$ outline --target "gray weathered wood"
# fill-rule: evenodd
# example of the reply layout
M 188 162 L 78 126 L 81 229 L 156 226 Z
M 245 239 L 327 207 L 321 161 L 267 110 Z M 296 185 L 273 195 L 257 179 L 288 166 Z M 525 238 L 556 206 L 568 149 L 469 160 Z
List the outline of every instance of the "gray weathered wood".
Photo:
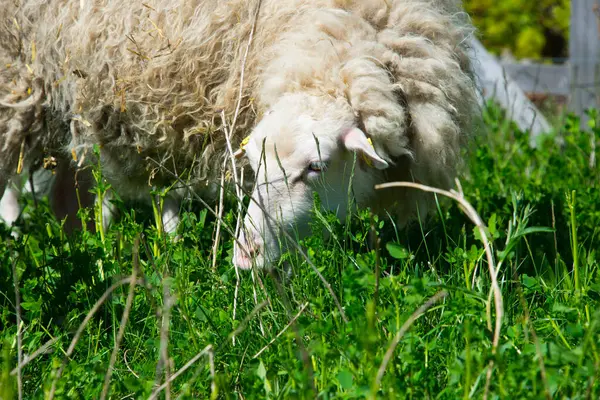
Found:
M 582 117 L 582 124 L 586 124 L 587 120 L 584 114 L 586 108 L 599 106 L 598 96 L 600 87 L 600 78 L 597 72 L 597 67 L 600 62 L 600 39 L 598 18 L 600 14 L 600 0 L 571 0 L 571 17 L 569 47 L 571 90 L 570 109 Z
M 518 125 L 521 130 L 531 130 L 532 139 L 541 133 L 546 133 L 550 131 L 551 127 L 545 118 L 528 98 L 518 84 L 507 74 L 495 57 L 488 53 L 484 46 L 474 37 L 471 40 L 471 46 L 475 52 L 474 57 L 475 70 L 485 99 L 493 98 L 506 110 L 508 118 L 512 119 Z
M 570 75 L 570 66 L 566 64 L 562 65 L 558 64 L 542 64 L 532 63 L 528 64 L 513 62 L 502 62 L 501 64 L 507 73 L 520 87 L 525 93 L 534 93 L 555 95 L 568 96 L 571 91 L 569 73 Z

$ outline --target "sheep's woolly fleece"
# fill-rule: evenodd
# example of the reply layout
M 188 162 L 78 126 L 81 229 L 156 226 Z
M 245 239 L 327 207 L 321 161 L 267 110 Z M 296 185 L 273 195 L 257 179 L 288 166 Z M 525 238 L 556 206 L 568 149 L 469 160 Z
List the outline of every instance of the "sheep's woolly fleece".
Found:
M 15 171 L 19 160 L 59 153 L 92 159 L 91 148 L 99 143 L 105 175 L 123 197 L 147 193 L 148 182 L 161 187 L 172 183 L 172 175 L 155 166 L 154 159 L 178 174 L 191 171 L 193 187 L 214 192 L 221 174 L 226 145 L 221 114 L 231 122 L 237 104 L 241 67 L 245 67 L 241 107 L 231 140 L 235 148 L 265 111 L 284 93 L 301 92 L 343 99 L 353 108 L 360 126 L 369 134 L 379 155 L 395 166 L 385 171 L 384 180 L 414 180 L 440 187 L 451 186 L 460 157 L 461 142 L 472 130 L 476 101 L 474 83 L 466 41 L 472 30 L 458 2 L 448 0 L 166 0 L 127 1 L 117 0 L 7 0 L 0 10 L 0 182 Z M 425 209 L 428 198 L 405 189 L 379 192 L 371 205 L 386 206 L 391 199 L 400 203 L 402 216 L 411 215 L 417 202 Z M 255 33 L 245 63 L 244 56 L 252 29 Z

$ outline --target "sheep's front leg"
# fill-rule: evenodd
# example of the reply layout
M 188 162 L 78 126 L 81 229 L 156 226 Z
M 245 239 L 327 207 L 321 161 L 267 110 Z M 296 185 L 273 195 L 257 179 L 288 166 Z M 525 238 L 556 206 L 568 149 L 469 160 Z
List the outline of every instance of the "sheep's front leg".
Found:
M 162 214 L 163 229 L 166 234 L 170 235 L 176 232 L 178 226 L 180 221 L 179 215 L 180 207 L 180 203 L 176 199 L 171 196 L 167 195 L 164 200 Z
M 0 220 L 4 222 L 7 226 L 12 226 L 17 219 L 20 213 L 20 207 L 19 203 L 20 191 L 16 188 L 10 186 L 5 190 L 0 202 Z
M 8 185 L 8 179 L 3 171 L 0 170 L 0 199 L 4 199 L 4 196 L 6 188 Z M 0 211 L 4 210 L 2 209 L 4 208 L 0 208 Z
M 112 198 L 112 195 L 110 191 L 108 191 L 103 195 L 102 204 L 102 227 L 105 232 L 107 232 L 109 227 L 112 222 L 116 217 L 118 212 L 116 205 L 111 202 Z
M 7 186 L 0 202 L 0 220 L 4 221 L 7 225 L 12 225 L 16 220 L 22 211 L 19 203 L 20 199 L 23 194 L 31 194 L 37 202 L 52 192 L 55 179 L 51 172 L 44 169 L 38 169 L 33 172 L 26 170 L 22 174 L 28 174 L 29 178 L 26 184 L 23 184 L 23 178 L 17 175 L 10 179 L 6 180 L 7 184 L 3 185 L 0 181 L 0 186 Z
M 19 234 L 12 226 L 18 218 L 21 213 L 20 199 L 22 194 L 22 181 L 21 176 L 17 176 L 12 179 L 0 178 L 0 192 L 2 196 L 0 200 L 0 223 L 4 223 L 9 227 L 11 227 L 11 234 L 14 238 L 18 238 Z

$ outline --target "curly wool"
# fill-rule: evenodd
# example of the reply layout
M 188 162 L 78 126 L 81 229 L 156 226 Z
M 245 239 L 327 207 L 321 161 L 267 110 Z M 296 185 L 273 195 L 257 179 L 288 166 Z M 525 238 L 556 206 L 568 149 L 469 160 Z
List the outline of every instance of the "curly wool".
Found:
M 242 65 L 245 73 L 239 112 L 230 142 L 236 147 L 266 110 L 285 93 L 303 92 L 343 99 L 353 108 L 358 122 L 371 138 L 378 153 L 395 166 L 387 170 L 382 180 L 415 180 L 438 187 L 450 187 L 460 160 L 460 145 L 472 130 L 476 96 L 466 41 L 471 29 L 455 0 L 177 0 L 121 1 L 12 0 L 0 10 L 0 178 L 14 171 L 23 147 L 26 159 L 53 151 L 76 152 L 79 159 L 93 160 L 92 147 L 99 144 L 104 174 L 121 195 L 135 198 L 147 192 L 147 185 L 166 186 L 173 182 L 173 173 L 191 172 L 190 184 L 197 190 L 214 194 L 227 150 L 221 115 L 231 121 L 236 111 Z M 394 203 L 401 219 L 408 219 L 417 211 L 427 211 L 431 197 L 408 189 L 374 193 L 370 206 L 390 208 Z M 253 26 L 255 34 L 248 55 L 244 57 Z

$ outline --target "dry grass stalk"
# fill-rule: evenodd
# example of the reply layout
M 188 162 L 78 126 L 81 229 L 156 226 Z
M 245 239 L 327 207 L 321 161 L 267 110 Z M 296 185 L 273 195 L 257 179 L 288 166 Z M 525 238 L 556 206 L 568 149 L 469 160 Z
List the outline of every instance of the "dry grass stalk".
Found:
M 395 182 L 375 185 L 375 189 L 381 189 L 393 187 L 408 187 L 442 195 L 450 198 L 458 202 L 460 208 L 471 220 L 476 225 L 483 243 L 488 263 L 489 273 L 491 281 L 491 294 L 493 294 L 495 307 L 495 325 L 492 343 L 492 355 L 496 356 L 497 348 L 499 344 L 503 312 L 503 299 L 497 279 L 497 273 L 490 242 L 487 236 L 485 225 L 479 215 L 473 207 L 465 198 L 461 188 L 460 183 L 456 181 L 459 191 L 452 190 L 448 191 L 412 182 Z M 486 399 L 488 390 L 490 383 L 494 362 L 493 357 L 489 363 L 486 375 L 486 385 L 484 395 L 484 399 Z M 491 325 L 491 311 L 489 300 L 486 309 L 488 320 L 488 324 Z
M 215 233 L 215 237 L 213 242 L 212 257 L 212 271 L 215 272 L 216 268 L 218 250 L 220 239 L 220 234 L 221 228 L 224 203 L 224 188 L 225 172 L 225 168 L 226 160 L 224 160 L 222 170 L 220 181 L 220 186 L 219 203 L 217 207 L 217 213 L 218 211 L 217 220 L 217 224 Z
M 103 388 L 100 399 L 103 400 L 108 396 L 110 381 L 121 342 L 123 338 L 134 298 L 137 277 L 139 273 L 139 236 L 134 240 L 133 255 L 133 266 L 132 273 L 130 277 L 130 283 L 128 295 L 117 335 L 111 355 L 109 365 L 105 377 Z
M 243 206 L 243 194 L 242 190 L 243 184 L 243 170 L 241 176 L 241 181 L 238 183 L 236 161 L 231 142 L 232 129 L 228 128 L 224 111 L 222 111 L 221 114 L 227 147 L 232 170 L 238 204 L 238 212 L 236 220 L 235 237 L 238 237 L 241 226 Z M 234 267 L 236 275 L 236 284 L 234 296 L 233 318 L 234 322 L 236 318 L 237 300 L 239 289 L 240 280 L 239 269 L 236 263 Z M 241 102 L 241 98 L 240 96 L 236 111 L 236 116 L 239 111 L 239 107 Z M 222 180 L 221 185 L 221 193 L 223 193 L 223 186 L 224 182 Z M 235 347 L 235 335 L 232 339 L 232 343 Z M 242 66 L 242 74 L 244 69 Z
M 88 323 L 102 305 L 115 290 L 121 286 L 133 282 L 130 276 L 115 283 L 108 288 L 88 313 L 76 332 L 61 364 L 54 377 L 48 397 L 48 400 L 53 400 L 56 390 L 56 386 L 68 361 L 74 350 L 76 345 L 84 331 Z M 142 285 L 145 283 L 141 280 L 133 281 L 138 285 Z
M 57 342 L 58 338 L 52 338 L 45 343 L 30 355 L 26 355 L 21 363 L 10 372 L 11 375 L 15 375 L 27 365 L 41 354 L 46 354 L 49 348 Z
M 165 399 L 170 399 L 170 363 L 168 353 L 168 346 L 169 330 L 171 311 L 174 301 L 168 279 L 163 279 L 163 307 L 161 311 L 160 347 L 159 352 L 160 355 L 156 370 L 156 386 L 158 386 L 158 382 L 160 381 L 163 369 L 164 369 L 166 387 L 165 395 Z
M 245 328 L 248 322 L 259 312 L 269 303 L 266 300 L 260 303 L 261 304 L 256 305 L 249 315 L 241 322 L 237 328 L 228 335 L 230 338 L 236 336 L 242 332 Z
M 136 377 L 136 379 L 140 379 L 139 375 L 131 368 L 127 360 L 126 355 L 129 350 L 130 349 L 126 349 L 123 355 L 123 360 L 126 367 L 132 375 Z
M 23 400 L 23 388 L 22 381 L 21 366 L 23 363 L 22 340 L 22 333 L 21 329 L 22 325 L 22 317 L 20 307 L 21 307 L 20 296 L 19 281 L 17 273 L 17 257 L 14 257 L 12 264 L 12 270 L 15 294 L 15 307 L 16 311 L 17 333 L 17 353 L 18 357 L 17 376 L 18 398 L 19 400 Z
M 238 266 L 234 263 L 234 268 L 236 276 L 236 281 L 234 293 L 233 316 L 232 320 L 236 321 L 236 313 L 237 309 L 238 297 L 240 287 L 241 279 Z M 235 237 L 238 236 L 241 225 L 241 214 L 238 214 L 238 217 L 236 225 L 235 233 Z M 241 172 L 240 187 L 243 187 L 243 182 L 244 178 L 243 169 Z M 235 347 L 235 337 L 232 337 L 232 342 Z M 241 210 L 241 200 L 238 200 L 240 208 Z
M 161 391 L 165 389 L 172 382 L 183 373 L 193 365 L 203 356 L 212 353 L 213 349 L 212 345 L 208 345 L 199 353 L 191 359 L 181 368 L 177 372 L 171 376 L 169 378 L 167 381 L 157 388 L 155 390 L 150 396 L 147 400 L 153 400 L 157 398 Z
M 236 124 L 240 109 L 243 96 L 243 89 L 245 69 L 247 58 L 253 39 L 256 28 L 256 25 L 261 7 L 262 3 L 262 0 L 260 0 L 257 5 L 253 21 L 249 35 L 249 37 L 244 56 L 242 60 L 240 76 L 240 80 L 238 96 L 236 108 L 234 114 L 233 120 L 231 126 L 232 133 Z
M 233 120 L 229 129 L 227 129 L 227 124 L 225 115 L 223 110 L 221 115 L 225 133 L 226 141 L 232 165 L 232 172 L 236 190 L 236 194 L 238 199 L 238 215 L 235 232 L 235 238 L 239 234 L 240 223 L 242 212 L 242 201 L 243 197 L 242 188 L 242 184 L 238 184 L 236 168 L 235 157 L 231 144 L 230 138 L 234 131 L 239 114 L 243 96 L 244 80 L 245 68 L 249 51 L 252 43 L 262 2 L 260 0 L 257 5 L 247 44 L 241 66 L 240 75 L 240 79 L 238 97 L 236 107 L 234 113 Z M 235 320 L 236 309 L 240 278 L 237 265 L 234 265 L 236 276 L 236 284 L 234 301 L 233 320 Z M 235 335 L 232 339 L 233 346 L 235 344 Z M 261 323 L 261 331 L 262 329 L 262 321 Z
M 540 371 L 540 375 L 544 386 L 544 393 L 547 400 L 551 400 L 552 398 L 548 381 L 541 345 L 534 326 L 533 322 L 531 321 L 529 309 L 527 302 L 525 298 L 518 274 L 515 266 L 513 264 L 513 281 L 515 282 L 520 304 L 523 309 L 524 316 L 526 325 L 529 329 L 535 346 Z
M 296 319 L 292 316 L 291 311 L 292 309 L 290 301 L 286 293 L 278 279 L 275 275 L 273 270 L 270 270 L 269 273 L 272 279 L 272 281 L 280 297 L 287 315 L 290 321 L 290 325 L 295 334 L 296 345 L 297 345 L 301 360 L 307 373 L 307 380 L 313 392 L 313 397 L 317 395 L 318 391 L 316 387 L 316 379 L 314 373 L 313 365 L 309 354 L 304 343 L 304 339 L 301 334 L 299 329 L 296 324 Z
M 208 345 L 199 353 L 191 359 L 174 374 L 167 379 L 162 385 L 156 388 L 149 398 L 149 400 L 153 400 L 157 398 L 161 391 L 168 387 L 167 386 L 198 361 L 202 356 L 207 355 L 209 356 L 209 362 L 211 370 L 211 374 L 213 381 L 210 389 L 214 391 L 216 389 L 214 381 L 214 350 L 212 345 Z M 228 338 L 239 335 L 245 328 L 248 322 L 268 304 L 266 300 L 261 303 L 252 310 L 252 311 L 240 324 L 236 329 L 229 334 Z
M 299 311 L 282 330 L 266 345 L 252 357 L 253 359 L 257 358 L 261 354 L 280 337 L 292 324 L 294 324 L 297 319 L 302 314 L 309 303 L 304 303 Z
M 221 111 L 221 114 L 228 151 L 231 156 L 232 164 L 232 171 L 236 185 L 236 193 L 241 201 L 241 189 L 238 184 L 237 179 L 235 160 L 230 140 L 231 135 L 235 128 L 240 109 L 243 96 L 243 90 L 245 67 L 249 50 L 251 46 L 255 30 L 257 20 L 262 1 L 259 1 L 254 17 L 249 36 L 248 42 L 242 62 L 241 66 L 239 90 L 237 102 L 232 123 L 230 129 L 227 129 L 226 117 L 224 111 Z M 220 235 L 220 229 L 222 217 L 224 188 L 224 177 L 226 160 L 225 158 L 222 170 L 218 213 L 219 211 L 219 217 L 217 223 L 217 231 L 214 243 L 213 252 L 213 259 L 212 268 L 214 272 L 216 269 L 216 257 Z
M 396 347 L 404 335 L 412 325 L 416 319 L 422 315 L 434 304 L 448 295 L 448 292 L 444 290 L 437 293 L 428 300 L 422 305 L 406 320 L 397 333 L 391 343 L 378 370 L 373 390 L 371 394 L 374 398 L 375 394 L 379 389 L 383 375 Z
M 215 374 L 214 355 L 214 351 L 213 353 L 212 351 L 208 353 L 209 359 L 209 367 L 211 378 L 211 399 L 217 398 L 216 397 L 216 389 Z
M 256 283 L 257 279 L 260 283 L 260 278 L 258 278 L 255 268 L 251 271 L 251 275 L 253 284 L 252 288 L 253 292 L 253 298 L 256 306 L 258 306 L 258 301 L 256 287 Z M 259 315 L 259 326 L 261 333 L 263 337 L 265 336 L 265 332 L 262 321 L 262 319 Z M 264 301 L 268 303 L 268 299 Z M 265 294 L 266 296 L 266 292 L 265 290 Z

